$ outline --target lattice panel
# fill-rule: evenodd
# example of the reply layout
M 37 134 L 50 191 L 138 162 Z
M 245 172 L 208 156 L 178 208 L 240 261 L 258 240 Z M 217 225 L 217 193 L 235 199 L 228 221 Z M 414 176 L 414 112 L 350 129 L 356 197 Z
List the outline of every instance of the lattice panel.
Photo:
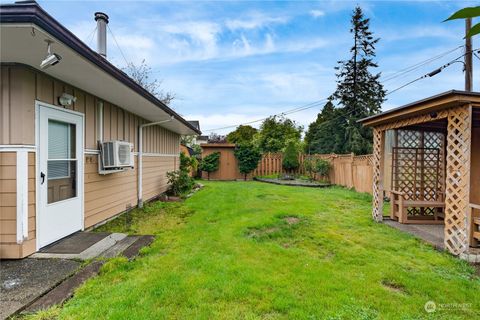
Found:
M 396 129 L 440 119 L 448 119 L 446 143 L 445 165 L 445 202 L 446 206 L 445 211 L 445 247 L 452 253 L 457 255 L 466 251 L 468 247 L 467 230 L 467 212 L 469 193 L 468 187 L 469 183 L 470 155 L 469 150 L 471 143 L 471 106 L 467 105 L 439 111 L 434 118 L 429 114 L 422 115 L 393 122 L 374 127 L 374 203 L 373 214 L 374 218 L 378 217 L 380 200 L 379 192 L 380 180 L 380 167 L 379 160 L 383 149 L 381 147 L 381 135 L 385 130 Z
M 398 130 L 397 137 L 398 135 L 398 147 L 412 148 L 416 148 L 421 147 L 421 132 L 417 131 L 409 130 Z
M 381 189 L 381 165 L 383 148 L 382 146 L 383 140 L 382 138 L 383 132 L 374 127 L 373 132 L 373 210 L 372 214 L 375 221 L 382 221 L 383 217 L 383 193 Z
M 381 131 L 383 131 L 391 129 L 396 129 L 413 125 L 427 122 L 435 120 L 443 119 L 448 117 L 449 109 L 438 112 L 434 118 L 429 114 L 426 114 L 415 117 L 397 121 L 395 122 L 389 123 L 375 127 L 376 128 Z
M 445 190 L 445 136 L 443 133 L 435 132 L 424 132 L 424 146 L 427 148 L 438 148 L 440 151 L 440 161 L 439 165 L 440 169 L 438 172 L 439 176 L 438 183 L 438 189 L 444 192 Z
M 446 168 L 445 231 L 445 247 L 452 253 L 458 255 L 465 252 L 468 248 L 467 225 L 468 203 L 469 199 L 470 161 L 471 133 L 471 106 L 465 106 L 449 110 L 447 135 Z
M 400 191 L 404 193 L 404 200 L 436 201 L 441 199 L 439 177 L 440 150 L 436 148 L 415 148 L 393 147 L 392 167 L 393 171 L 392 178 L 392 185 L 396 191 Z M 433 214 L 432 210 L 417 210 L 413 208 L 408 210 L 414 215 L 426 213 L 428 215 Z
M 428 208 L 423 207 L 421 208 L 414 207 L 411 207 L 407 208 L 407 215 L 410 216 L 434 216 L 436 212 L 437 209 L 432 207 Z

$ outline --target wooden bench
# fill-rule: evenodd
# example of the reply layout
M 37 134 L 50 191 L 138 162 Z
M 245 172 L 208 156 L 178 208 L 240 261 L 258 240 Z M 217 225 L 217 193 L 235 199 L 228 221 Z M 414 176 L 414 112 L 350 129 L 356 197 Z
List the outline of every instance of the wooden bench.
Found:
M 472 247 L 476 247 L 480 246 L 480 205 L 471 203 L 469 204 L 470 212 L 470 217 L 469 221 L 471 221 L 470 232 L 470 244 Z
M 414 200 L 404 200 L 405 193 L 397 191 L 392 190 L 394 191 L 390 191 L 391 209 L 390 215 L 392 219 L 404 224 L 444 224 L 443 220 L 444 216 L 443 212 L 445 207 L 444 201 L 436 201 Z M 434 216 L 408 216 L 408 208 L 430 208 L 443 209 L 441 210 L 435 210 Z

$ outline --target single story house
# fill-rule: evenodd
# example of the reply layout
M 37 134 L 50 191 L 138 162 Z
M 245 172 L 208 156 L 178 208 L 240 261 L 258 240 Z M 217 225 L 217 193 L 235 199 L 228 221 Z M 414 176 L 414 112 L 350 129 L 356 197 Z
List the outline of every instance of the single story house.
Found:
M 451 253 L 474 262 L 480 254 L 480 93 L 452 90 L 360 120 L 365 126 L 373 127 L 373 217 L 377 222 L 383 219 L 384 198 L 390 199 L 390 218 L 406 224 L 443 224 L 444 234 L 444 246 Z
M 0 5 L 1 73 L 0 108 L 0 259 L 23 258 L 72 233 L 92 227 L 124 211 L 127 206 L 142 205 L 143 201 L 156 197 L 168 189 L 166 172 L 179 168 L 180 135 L 199 135 L 198 129 L 156 98 L 106 59 L 106 25 L 109 19 L 106 14 L 96 13 L 99 53 L 95 52 L 46 12 L 34 0 Z

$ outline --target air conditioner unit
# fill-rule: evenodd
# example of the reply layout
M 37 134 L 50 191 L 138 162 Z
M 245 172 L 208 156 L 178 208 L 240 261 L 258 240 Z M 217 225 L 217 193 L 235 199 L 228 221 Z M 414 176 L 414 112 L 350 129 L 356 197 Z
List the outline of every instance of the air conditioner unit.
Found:
M 110 141 L 101 143 L 101 152 L 102 164 L 104 169 L 110 169 L 131 167 L 132 168 L 134 167 L 134 163 L 133 144 L 128 142 L 120 141 Z

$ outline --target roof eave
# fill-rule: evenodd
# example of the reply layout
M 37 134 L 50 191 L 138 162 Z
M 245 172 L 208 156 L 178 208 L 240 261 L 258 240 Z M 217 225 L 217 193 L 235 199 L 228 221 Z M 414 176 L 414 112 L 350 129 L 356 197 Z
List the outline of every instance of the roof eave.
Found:
M 368 127 L 374 127 L 388 122 L 392 122 L 413 116 L 426 113 L 439 111 L 446 108 L 469 103 L 480 103 L 480 92 L 468 92 L 456 90 L 451 90 L 420 100 L 416 101 L 406 105 L 386 111 L 382 113 L 358 120 L 358 122 Z
M 131 89 L 141 96 L 157 106 L 168 114 L 181 122 L 185 126 L 198 134 L 202 134 L 200 130 L 194 126 L 157 98 L 138 84 L 125 73 L 116 67 L 97 53 L 91 49 L 70 31 L 58 22 L 37 4 L 34 2 L 27 2 L 23 3 L 0 5 L 0 17 L 1 24 L 8 24 L 29 23 L 34 24 L 41 28 L 71 48 L 83 57 L 111 76 Z

